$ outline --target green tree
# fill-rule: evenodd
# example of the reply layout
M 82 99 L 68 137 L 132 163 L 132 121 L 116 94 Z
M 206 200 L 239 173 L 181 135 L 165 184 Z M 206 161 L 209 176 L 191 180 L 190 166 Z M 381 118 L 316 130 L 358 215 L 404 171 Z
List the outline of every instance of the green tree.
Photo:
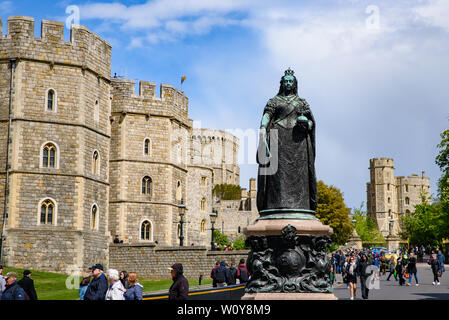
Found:
M 443 131 L 440 135 L 442 140 L 437 146 L 439 150 L 438 154 L 435 160 L 436 163 L 439 167 L 442 174 L 438 182 L 438 197 L 440 208 L 441 219 L 443 220 L 440 231 L 442 238 L 449 238 L 449 129 Z
M 402 227 L 400 236 L 403 238 L 408 238 L 411 244 L 421 244 L 425 243 L 436 244 L 440 243 L 444 236 L 445 215 L 443 214 L 439 203 L 429 203 L 430 198 L 425 193 L 421 193 L 421 203 L 415 206 L 414 212 L 404 215 L 399 219 Z
M 225 184 L 217 184 L 213 189 L 213 195 L 221 199 L 222 200 L 240 200 L 241 198 L 241 188 L 239 185 Z
M 216 229 L 214 231 L 214 242 L 223 246 L 225 245 L 228 246 L 232 244 L 230 240 L 228 239 L 227 235 L 220 232 L 220 230 Z
M 350 209 L 346 207 L 342 192 L 337 188 L 333 186 L 328 186 L 321 180 L 317 182 L 318 202 L 316 213 L 317 216 L 323 224 L 328 225 L 333 228 L 333 234 L 331 237 L 332 241 L 339 244 L 344 244 L 348 241 L 352 234 L 353 226 L 349 217 Z
M 355 221 L 357 234 L 361 237 L 362 242 L 377 243 L 384 243 L 385 239 L 379 229 L 375 220 L 368 216 L 366 211 L 363 210 L 364 203 L 362 202 L 360 208 L 353 208 L 353 218 Z
M 241 250 L 250 249 L 250 248 L 246 246 L 244 237 L 240 237 L 235 239 L 232 245 L 232 248 L 235 250 Z

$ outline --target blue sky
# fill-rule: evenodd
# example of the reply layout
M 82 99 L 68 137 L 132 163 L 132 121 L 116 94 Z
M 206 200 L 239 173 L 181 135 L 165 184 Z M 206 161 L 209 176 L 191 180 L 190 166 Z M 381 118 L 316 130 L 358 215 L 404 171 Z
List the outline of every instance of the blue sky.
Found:
M 70 5 L 79 8 L 80 23 L 112 44 L 112 72 L 132 79 L 174 84 L 179 89 L 181 75 L 187 75 L 182 89 L 190 98 L 190 118 L 199 121 L 204 128 L 253 130 L 258 128 L 265 102 L 277 93 L 280 78 L 284 70 L 291 66 L 299 80 L 299 95 L 309 102 L 317 122 L 317 151 L 316 168 L 318 178 L 341 189 L 349 207 L 359 207 L 362 201 L 366 201 L 366 184 L 369 180 L 369 159 L 376 157 L 394 158 L 396 176 L 406 176 L 423 171 L 431 178 L 432 193 L 436 193 L 436 183 L 440 173 L 435 161 L 440 132 L 448 127 L 449 73 L 449 2 L 444 0 L 375 0 L 295 1 L 237 0 L 219 1 L 195 0 L 107 1 L 0 1 L 0 14 L 5 30 L 7 16 L 22 15 L 35 17 L 36 35 L 40 35 L 40 19 L 65 21 L 71 15 L 65 11 Z M 242 142 L 242 152 L 251 154 L 241 166 L 241 186 L 247 187 L 249 178 L 258 175 L 251 149 Z M 70 32 L 66 29 L 66 40 Z

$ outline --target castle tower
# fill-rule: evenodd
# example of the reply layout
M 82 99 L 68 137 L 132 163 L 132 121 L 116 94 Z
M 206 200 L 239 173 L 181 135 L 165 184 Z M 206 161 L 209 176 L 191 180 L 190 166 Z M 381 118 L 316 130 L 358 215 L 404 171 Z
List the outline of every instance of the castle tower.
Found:
M 126 243 L 145 243 L 156 242 L 162 245 L 175 246 L 179 244 L 178 235 L 179 205 L 182 198 L 187 207 L 185 220 L 190 221 L 191 210 L 187 195 L 187 172 L 188 144 L 192 128 L 192 120 L 188 119 L 188 100 L 185 94 L 166 84 L 160 85 L 160 97 L 156 97 L 156 84 L 151 82 L 141 81 L 139 93 L 134 92 L 135 81 L 124 79 L 112 79 L 112 91 L 113 95 L 111 121 L 112 125 L 110 163 L 111 168 L 110 221 L 110 229 L 113 234 L 117 234 Z M 184 224 L 185 243 L 191 242 L 186 236 L 189 224 Z
M 108 264 L 108 220 L 110 115 L 110 80 L 111 48 L 109 44 L 83 26 L 72 26 L 70 41 L 63 41 L 64 23 L 43 20 L 41 26 L 41 37 L 34 37 L 34 18 L 15 16 L 8 18 L 6 36 L 0 35 L 0 152 L 1 226 L 4 225 L 3 262 L 9 266 L 66 272 L 70 266 L 85 268 L 99 262 Z
M 416 173 L 406 178 L 402 176 L 396 177 L 394 175 L 393 159 L 384 158 L 376 159 L 378 158 L 370 159 L 370 181 L 367 185 L 367 214 L 376 221 L 380 231 L 385 236 L 389 235 L 390 223 L 390 219 L 394 218 L 393 230 L 393 235 L 396 236 L 400 233 L 400 219 L 404 214 L 408 214 L 414 211 L 414 206 L 421 203 L 422 200 L 421 195 L 425 195 L 430 196 L 431 192 L 430 187 L 430 180 L 423 171 L 420 177 Z M 426 199 L 427 203 L 431 200 Z
M 367 214 L 376 221 L 379 229 L 384 236 L 389 235 L 389 222 L 392 217 L 398 222 L 397 207 L 397 197 L 394 174 L 393 159 L 387 158 L 375 158 L 370 160 L 370 183 L 367 183 Z M 397 224 L 396 222 L 394 232 L 397 233 Z

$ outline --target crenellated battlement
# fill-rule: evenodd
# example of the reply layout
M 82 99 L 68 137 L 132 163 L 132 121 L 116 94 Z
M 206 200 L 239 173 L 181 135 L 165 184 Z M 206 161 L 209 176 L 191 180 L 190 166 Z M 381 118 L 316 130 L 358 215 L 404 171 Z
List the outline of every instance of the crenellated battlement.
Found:
M 389 167 L 393 168 L 393 159 L 391 158 L 387 158 L 384 157 L 380 158 L 376 158 L 370 159 L 370 168 L 381 167 Z
M 34 36 L 35 28 L 35 21 L 33 17 L 19 16 L 12 16 L 7 19 L 6 35 L 3 35 L 3 23 L 0 18 L 0 59 L 18 58 L 24 60 L 40 61 L 55 64 L 71 65 L 83 68 L 83 70 L 89 69 L 97 74 L 99 77 L 110 78 L 111 60 L 111 48 L 110 44 L 91 31 L 86 27 L 78 25 L 72 25 L 70 32 L 70 41 L 64 41 L 64 23 L 55 21 L 42 20 L 41 25 L 41 37 Z
M 176 89 L 171 84 L 160 84 L 159 97 L 156 94 L 156 83 L 145 81 L 139 81 L 139 90 L 136 94 L 135 87 L 135 81 L 131 79 L 124 79 L 112 78 L 111 82 L 113 98 L 113 112 L 133 112 L 151 114 L 160 114 L 172 116 L 179 116 L 187 118 L 188 114 L 188 97 L 182 92 Z

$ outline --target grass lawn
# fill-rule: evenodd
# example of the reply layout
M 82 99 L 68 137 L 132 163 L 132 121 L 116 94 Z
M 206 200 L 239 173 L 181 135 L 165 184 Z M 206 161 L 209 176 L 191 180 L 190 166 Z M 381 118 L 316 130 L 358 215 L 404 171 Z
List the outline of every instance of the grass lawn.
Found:
M 79 298 L 78 289 L 68 289 L 66 286 L 66 281 L 69 275 L 31 270 L 32 272 L 31 278 L 33 279 L 37 294 L 39 300 L 75 300 Z M 139 279 L 139 283 L 144 286 L 144 292 L 148 292 L 169 289 L 172 283 L 172 279 L 158 280 L 154 280 L 142 278 L 143 279 Z M 6 276 L 7 272 L 13 271 L 18 274 L 18 281 L 22 278 L 23 269 L 9 268 L 5 267 L 3 271 L 3 276 Z M 189 280 L 189 285 L 193 287 L 198 285 L 198 279 L 193 280 Z M 213 280 L 209 279 L 203 279 L 202 284 L 211 284 Z M 73 285 L 73 281 L 69 282 Z

